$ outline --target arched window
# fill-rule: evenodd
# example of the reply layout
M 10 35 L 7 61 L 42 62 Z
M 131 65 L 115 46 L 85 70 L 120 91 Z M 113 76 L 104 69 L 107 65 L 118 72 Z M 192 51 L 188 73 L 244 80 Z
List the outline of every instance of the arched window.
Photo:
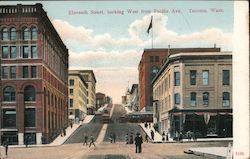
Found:
M 16 100 L 15 95 L 15 89 L 13 87 L 9 86 L 8 86 L 4 88 L 3 93 L 3 101 L 15 101 Z
M 22 39 L 25 40 L 29 40 L 30 36 L 29 35 L 29 29 L 25 27 L 24 29 L 23 27 L 23 35 Z
M 11 28 L 10 31 L 10 40 L 16 40 L 17 38 L 17 33 L 15 28 Z
M 31 27 L 31 40 L 37 40 L 37 28 L 33 27 L 32 29 Z
M 3 28 L 2 31 L 2 40 L 9 40 L 9 36 L 8 29 L 7 28 Z
M 24 101 L 35 101 L 36 99 L 36 91 L 34 87 L 32 86 L 26 86 L 24 90 Z
M 203 95 L 203 104 L 204 106 L 208 106 L 209 102 L 209 93 L 208 92 L 204 92 Z

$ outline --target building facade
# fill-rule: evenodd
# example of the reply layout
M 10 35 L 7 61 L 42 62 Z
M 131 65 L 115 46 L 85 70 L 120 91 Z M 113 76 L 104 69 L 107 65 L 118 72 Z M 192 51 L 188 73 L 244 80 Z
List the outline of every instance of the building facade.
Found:
M 82 75 L 80 75 L 80 71 L 76 70 L 69 70 L 69 75 L 68 79 L 69 87 L 68 93 L 69 91 L 69 119 L 73 121 L 77 122 L 84 119 L 84 118 L 87 114 L 87 85 Z
M 199 53 L 187 52 L 185 53 L 181 53 L 170 55 L 168 59 L 153 81 L 153 92 L 155 104 L 154 105 L 154 122 L 160 132 L 167 131 L 173 136 L 174 136 L 176 132 L 183 132 L 184 134 L 189 131 L 194 132 L 197 137 L 222 136 L 223 137 L 228 136 L 232 136 L 232 56 L 231 52 L 213 52 Z
M 96 109 L 96 80 L 95 75 L 93 71 L 94 70 L 82 70 L 81 69 L 80 74 L 83 76 L 84 80 L 87 84 L 87 114 L 93 114 Z
M 131 96 L 132 96 L 131 101 L 131 110 L 134 111 L 139 111 L 139 101 L 138 88 L 138 84 L 133 84 L 130 92 Z
M 139 73 L 139 101 L 140 111 L 152 111 L 153 103 L 153 89 L 151 82 L 165 62 L 168 58 L 168 56 L 174 54 L 182 52 L 216 52 L 220 51 L 220 48 L 167 48 L 165 49 L 145 49 L 143 53 L 138 67 Z
M 17 144 L 22 145 L 28 137 L 31 144 L 50 143 L 61 131 L 61 129 L 67 127 L 68 117 L 67 102 L 68 90 L 67 86 L 68 76 L 68 51 L 43 9 L 42 4 L 28 5 L 23 5 L 20 4 L 16 5 L 0 6 L 0 37 L 1 41 L 0 45 L 2 77 L 1 102 L 1 141 L 8 139 L 10 144 Z
M 104 93 L 98 92 L 96 94 L 96 110 L 101 107 L 105 105 L 106 103 L 106 97 Z

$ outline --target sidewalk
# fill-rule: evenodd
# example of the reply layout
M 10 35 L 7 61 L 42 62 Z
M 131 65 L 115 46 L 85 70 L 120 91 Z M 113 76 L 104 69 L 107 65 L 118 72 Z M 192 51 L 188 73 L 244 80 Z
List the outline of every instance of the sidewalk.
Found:
M 82 123 L 77 123 L 79 124 L 74 123 L 72 129 L 70 126 L 66 128 L 66 136 L 64 136 L 58 135 L 58 136 L 52 143 L 48 144 L 40 144 L 32 145 L 28 145 L 28 147 L 40 147 L 59 146 L 63 144 L 78 128 L 84 124 L 87 124 L 88 123 L 93 119 L 94 115 L 87 115 Z M 25 145 L 9 145 L 10 148 L 18 148 L 25 147 Z M 2 149 L 2 146 L 1 147 Z
M 200 148 L 189 148 L 188 151 L 189 153 L 193 153 L 193 154 L 205 157 L 209 157 L 216 158 L 221 157 L 226 158 L 231 157 L 232 159 L 232 147 L 204 147 Z

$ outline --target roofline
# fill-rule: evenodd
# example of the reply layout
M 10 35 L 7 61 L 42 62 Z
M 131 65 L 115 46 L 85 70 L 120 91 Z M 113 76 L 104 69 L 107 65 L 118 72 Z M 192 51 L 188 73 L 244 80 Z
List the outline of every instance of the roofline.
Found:
M 94 79 L 95 83 L 97 82 L 95 76 L 94 72 L 92 71 L 94 70 L 68 70 L 71 71 L 79 71 L 81 73 L 91 73 Z M 86 80 L 86 82 L 87 82 L 87 81 Z
M 157 74 L 153 79 L 151 83 L 152 84 L 156 83 L 155 82 L 158 78 L 163 72 L 165 69 L 171 62 L 179 60 L 197 60 L 206 60 L 209 58 L 207 57 L 214 59 L 218 58 L 225 57 L 229 59 L 232 59 L 232 52 L 207 52 L 209 53 L 204 53 L 200 54 L 196 53 L 179 53 L 171 55 L 169 57 L 161 68 L 159 72 Z

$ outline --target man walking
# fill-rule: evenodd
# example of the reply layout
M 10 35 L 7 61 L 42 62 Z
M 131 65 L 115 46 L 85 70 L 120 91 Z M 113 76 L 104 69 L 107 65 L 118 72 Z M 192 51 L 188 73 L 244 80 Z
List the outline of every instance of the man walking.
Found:
M 91 134 L 89 147 L 91 147 L 92 144 L 96 147 L 94 143 L 94 139 L 92 135 Z
M 116 135 L 117 134 L 113 133 L 113 143 L 117 142 L 116 141 Z
M 141 153 L 142 151 L 141 145 L 143 142 L 142 137 L 139 132 L 138 134 L 137 132 L 137 136 L 135 138 L 136 152 L 137 153 Z
M 9 141 L 10 140 L 6 139 L 3 144 L 3 145 L 5 148 L 5 155 L 8 156 L 8 149 Z
M 155 131 L 151 130 L 151 138 L 153 142 L 154 140 L 154 132 Z
M 87 147 L 88 143 L 88 135 L 87 137 L 85 134 L 84 139 L 83 145 L 86 145 Z

